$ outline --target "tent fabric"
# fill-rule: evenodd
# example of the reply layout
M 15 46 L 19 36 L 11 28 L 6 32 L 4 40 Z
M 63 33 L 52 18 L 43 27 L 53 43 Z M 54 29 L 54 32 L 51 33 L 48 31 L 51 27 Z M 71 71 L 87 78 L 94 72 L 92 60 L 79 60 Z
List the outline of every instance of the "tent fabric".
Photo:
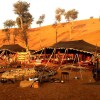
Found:
M 41 49 L 36 51 L 32 54 L 52 54 L 52 53 L 54 49 L 55 48 L 43 48 Z
M 55 44 L 50 47 L 57 48 L 62 48 L 60 47 L 68 48 L 72 48 L 85 51 L 91 52 L 95 52 L 97 47 L 97 52 L 100 53 L 100 47 L 96 46 L 84 41 L 85 40 L 77 40 L 75 41 L 61 41 L 56 44 Z
M 1 47 L 0 48 L 1 50 L 5 50 L 3 49 L 8 50 L 15 52 L 25 52 L 26 50 L 26 49 L 22 47 L 18 44 L 12 44 L 10 45 L 4 45 Z
M 55 54 L 58 54 L 60 52 L 61 53 L 65 53 L 65 49 L 66 51 L 66 53 L 74 54 L 79 53 L 88 55 L 92 55 L 92 53 L 90 52 L 85 51 L 72 48 L 56 48 Z M 44 48 L 36 51 L 32 54 L 52 54 L 52 53 L 54 49 L 55 48 L 48 47 L 50 48 Z

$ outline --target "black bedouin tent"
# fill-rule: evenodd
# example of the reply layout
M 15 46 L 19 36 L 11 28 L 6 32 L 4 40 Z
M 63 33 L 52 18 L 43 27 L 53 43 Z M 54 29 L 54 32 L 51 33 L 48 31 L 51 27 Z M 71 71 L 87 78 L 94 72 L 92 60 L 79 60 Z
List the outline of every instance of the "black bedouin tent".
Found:
M 68 42 L 64 41 L 58 42 L 58 43 L 53 45 L 50 47 L 43 48 L 34 52 L 34 56 L 36 54 L 42 56 L 40 55 L 44 56 L 43 55 L 45 56 L 46 53 L 46 55 L 55 54 L 59 54 L 57 53 L 64 54 L 72 54 L 76 55 L 76 54 L 80 55 L 84 55 L 81 57 L 85 57 L 88 56 L 92 57 L 93 53 L 93 52 L 97 51 L 99 54 L 100 50 L 100 47 L 98 47 L 89 43 L 86 42 L 82 40 L 78 40 L 74 41 L 66 41 Z
M 13 52 L 25 52 L 26 50 L 26 49 L 22 47 L 18 44 L 11 44 L 9 45 L 2 45 L 4 46 L 0 47 L 0 50 L 5 50 L 3 49 L 8 50 L 9 50 Z
M 55 44 L 50 47 L 57 48 L 62 48 L 60 47 L 68 48 L 72 48 L 84 51 L 91 52 L 95 52 L 96 48 L 97 50 L 97 52 L 100 53 L 100 47 L 96 46 L 84 41 L 85 40 L 75 40 L 73 41 L 61 41 L 56 44 Z
M 39 50 L 36 50 L 33 54 L 33 55 L 36 54 L 52 54 L 52 53 L 54 49 L 55 48 L 51 48 L 50 47 L 46 48 L 43 48 Z
M 99 53 L 100 53 L 100 47 L 96 46 L 84 41 L 85 40 L 77 40 L 75 41 L 64 41 L 58 42 L 58 43 L 53 45 L 50 47 L 43 48 L 34 52 L 34 54 L 41 54 L 42 52 L 42 54 L 46 53 L 47 54 L 51 54 L 53 51 L 55 47 L 56 49 L 56 53 L 59 51 L 63 53 L 65 52 L 65 49 L 67 49 L 67 52 L 72 53 L 80 53 L 91 54 L 96 51 Z
M 48 47 L 50 48 L 44 48 L 40 50 L 35 51 L 33 55 L 39 56 L 40 58 L 44 56 L 44 57 L 48 55 L 50 56 L 51 55 L 56 54 L 60 55 L 58 54 L 62 55 L 60 54 L 66 55 L 67 54 L 71 54 L 78 55 L 76 54 L 80 55 L 78 54 L 85 55 L 82 57 L 88 56 L 92 57 L 93 54 L 90 52 L 76 49 L 72 48 L 54 48 Z

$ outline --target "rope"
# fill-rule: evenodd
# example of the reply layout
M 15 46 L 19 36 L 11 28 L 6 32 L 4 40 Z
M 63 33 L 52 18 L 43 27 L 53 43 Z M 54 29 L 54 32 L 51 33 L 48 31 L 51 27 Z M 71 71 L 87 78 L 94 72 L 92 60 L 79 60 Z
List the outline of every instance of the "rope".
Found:
M 64 55 L 61 61 L 61 66 L 64 58 L 64 57 L 66 54 L 67 49 L 65 49 Z
M 41 54 L 39 55 L 39 59 L 40 58 L 44 50 L 44 49 L 43 47 Z
M 1 57 L 4 55 L 5 51 L 3 50 L 4 51 L 0 54 L 0 58 Z
M 55 47 L 53 51 L 46 64 L 45 67 L 47 67 L 47 65 L 54 53 L 55 53 L 56 50 Z

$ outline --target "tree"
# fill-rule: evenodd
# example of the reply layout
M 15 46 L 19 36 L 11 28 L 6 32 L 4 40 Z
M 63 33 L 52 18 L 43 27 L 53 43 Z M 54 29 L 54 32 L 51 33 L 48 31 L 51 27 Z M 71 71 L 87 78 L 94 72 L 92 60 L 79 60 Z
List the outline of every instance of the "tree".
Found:
M 41 28 L 41 24 L 44 22 L 45 14 L 42 14 L 36 22 L 36 24 L 38 24 Z M 41 42 L 42 44 L 41 36 L 41 32 L 40 34 L 40 48 L 42 48 Z
M 61 18 L 61 16 L 62 15 L 59 14 L 55 15 L 56 22 L 57 20 L 60 24 Z
M 5 32 L 5 38 L 3 39 L 3 43 L 6 41 L 8 41 L 8 44 L 10 44 L 10 34 L 9 29 L 4 29 L 1 31 Z
M 15 45 L 17 40 L 16 38 L 19 34 L 20 32 L 18 28 L 15 28 L 13 32 L 13 40 Z
M 74 10 L 76 9 L 71 9 L 73 10 L 70 10 L 64 13 L 64 14 L 66 21 L 70 22 L 71 20 L 71 25 L 70 34 L 70 38 L 71 40 L 71 35 L 73 28 L 73 24 L 74 20 L 78 17 L 78 11 Z
M 4 29 L 2 31 L 6 33 L 5 36 L 6 36 L 3 41 L 5 42 L 7 40 L 10 45 L 10 27 L 11 29 L 14 25 L 15 27 L 15 21 L 11 20 L 7 20 L 3 23 L 4 25 Z
M 64 15 L 65 10 L 60 8 L 57 8 L 55 12 L 55 18 L 57 22 L 58 20 L 59 24 L 61 20 L 61 16 Z
M 17 24 L 20 29 L 21 27 L 21 32 L 20 30 L 23 41 L 24 40 L 26 47 L 26 51 L 28 48 L 28 40 L 29 36 L 28 38 L 28 32 L 27 34 L 28 29 L 32 23 L 33 19 L 32 15 L 29 13 L 29 9 L 28 9 L 30 6 L 30 4 L 26 2 L 22 1 L 24 2 L 21 1 L 16 2 L 13 6 L 14 8 L 14 13 L 18 15 L 18 17 L 16 19 Z
M 36 22 L 37 25 L 38 23 L 41 28 L 41 24 L 44 22 L 45 14 L 42 14 Z
M 55 20 L 55 24 L 54 22 L 53 26 L 56 30 L 56 45 L 57 43 L 57 22 Z
M 54 24 L 53 25 L 54 28 L 56 28 L 56 45 L 57 43 L 57 34 L 58 32 L 57 29 L 58 31 L 57 26 L 57 22 L 61 23 L 60 22 L 61 20 L 61 16 L 64 14 L 65 10 L 60 8 L 57 8 L 55 11 L 55 18 L 56 20 Z
M 95 17 L 91 16 L 90 19 L 93 19 Z
M 26 12 L 26 14 L 25 12 L 23 16 L 22 14 L 22 19 L 23 23 L 21 23 L 21 21 L 19 15 L 16 19 L 16 22 L 19 28 L 23 29 L 23 28 L 27 26 L 27 28 L 31 26 L 29 25 L 31 25 L 33 20 L 32 15 L 28 12 Z M 20 24 L 24 24 L 22 25 Z
M 19 1 L 17 2 L 13 5 L 14 9 L 14 13 L 18 15 L 18 17 L 17 18 L 21 20 L 19 20 L 20 24 L 20 28 L 24 29 L 23 28 L 23 16 L 27 11 L 28 13 L 28 9 L 30 6 L 31 5 L 26 2 Z
M 55 12 L 57 14 L 63 15 L 65 11 L 65 9 L 59 8 L 57 8 Z
M 11 27 L 15 26 L 15 24 L 16 22 L 12 20 L 7 20 L 2 24 L 4 24 L 4 28 L 13 28 Z

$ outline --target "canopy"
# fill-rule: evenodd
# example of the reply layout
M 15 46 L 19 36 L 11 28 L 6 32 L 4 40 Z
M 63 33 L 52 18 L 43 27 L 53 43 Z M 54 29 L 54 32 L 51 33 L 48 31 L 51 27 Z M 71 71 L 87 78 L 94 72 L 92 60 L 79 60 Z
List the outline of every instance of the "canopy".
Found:
M 61 47 L 68 48 L 72 48 L 85 51 L 91 52 L 95 52 L 97 48 L 97 52 L 100 53 L 100 47 L 96 46 L 84 41 L 85 40 L 77 40 L 75 41 L 63 41 L 59 42 L 56 44 L 55 44 L 52 46 L 50 47 L 57 48 L 63 48 Z
M 92 53 L 87 51 L 80 50 L 72 48 L 62 48 L 64 47 L 60 48 L 56 48 L 51 47 L 47 48 L 43 48 L 34 52 L 33 54 L 52 54 L 53 51 L 55 54 L 60 53 L 66 53 L 64 52 L 73 54 L 80 53 L 82 54 L 83 52 L 83 54 L 92 55 Z M 55 48 L 55 53 L 54 51 Z
M 0 47 L 1 51 L 2 49 L 9 50 L 15 52 L 25 52 L 26 50 L 26 49 L 22 47 L 18 44 L 12 44 L 10 45 L 2 45 L 4 46 Z

